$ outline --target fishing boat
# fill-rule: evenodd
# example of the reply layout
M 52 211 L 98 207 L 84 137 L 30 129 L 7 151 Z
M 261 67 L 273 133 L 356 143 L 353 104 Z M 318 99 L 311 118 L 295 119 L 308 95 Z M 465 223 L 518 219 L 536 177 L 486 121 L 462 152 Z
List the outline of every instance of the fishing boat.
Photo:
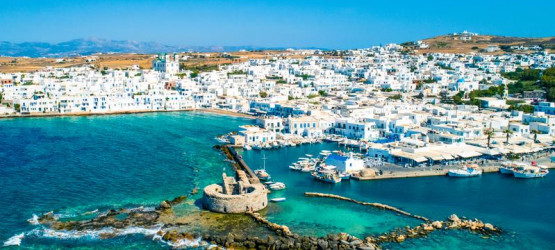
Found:
M 272 202 L 281 202 L 286 201 L 286 198 L 274 198 L 269 200 Z
M 483 171 L 475 164 L 471 164 L 473 165 L 468 165 L 458 169 L 452 169 L 448 171 L 448 175 L 451 177 L 474 177 L 479 176 L 481 175 Z
M 244 145 L 243 149 L 244 148 L 246 150 L 251 150 L 252 148 L 252 147 L 248 145 Z
M 297 163 L 293 163 L 293 164 L 289 166 L 289 169 L 297 171 L 301 171 L 302 169 L 302 167 Z
M 343 180 L 350 180 L 351 175 L 347 173 L 342 173 L 340 172 L 336 175 Z
M 255 174 L 259 179 L 263 181 L 267 181 L 271 179 L 271 176 L 266 172 L 265 165 L 266 158 L 264 154 L 262 158 L 263 162 L 263 167 L 262 169 L 258 169 L 254 171 Z
M 548 169 L 542 166 L 526 166 L 528 167 L 518 168 L 513 171 L 513 174 L 515 178 L 541 178 L 545 176 L 549 173 Z
M 506 163 L 502 163 L 502 165 L 499 170 L 501 174 L 510 174 L 512 175 L 514 171 L 515 170 L 520 167 L 523 167 L 527 164 L 522 163 L 512 162 L 504 162 Z
M 342 179 L 335 174 L 334 172 L 324 171 L 315 171 L 317 172 L 313 172 L 312 175 L 315 179 L 326 182 L 335 184 L 341 182 Z
M 256 144 L 251 147 L 256 150 L 261 150 L 262 148 L 263 147 L 258 144 Z
M 275 191 L 282 190 L 286 188 L 286 185 L 284 183 L 280 182 L 276 182 L 276 183 L 271 184 L 267 187 L 271 190 Z

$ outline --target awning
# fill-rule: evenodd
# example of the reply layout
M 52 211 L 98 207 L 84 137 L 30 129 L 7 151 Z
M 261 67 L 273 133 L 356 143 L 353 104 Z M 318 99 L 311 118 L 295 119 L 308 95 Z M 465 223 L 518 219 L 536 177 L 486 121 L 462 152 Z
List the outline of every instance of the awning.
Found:
M 445 154 L 441 156 L 446 160 L 454 160 L 455 159 L 452 155 L 448 154 Z
M 425 157 L 417 155 L 412 153 L 401 151 L 397 152 L 394 152 L 390 154 L 397 157 L 399 157 L 412 160 L 419 163 L 422 162 L 428 161 L 429 160 Z
M 416 157 L 418 158 L 412 159 L 415 161 L 420 163 L 421 162 L 425 162 L 429 160 L 425 157 Z
M 427 156 L 427 158 L 428 158 L 435 161 L 440 161 L 445 159 L 440 155 L 433 155 L 431 156 Z
M 466 151 L 456 154 L 463 158 L 469 158 L 481 156 L 482 154 L 475 151 Z

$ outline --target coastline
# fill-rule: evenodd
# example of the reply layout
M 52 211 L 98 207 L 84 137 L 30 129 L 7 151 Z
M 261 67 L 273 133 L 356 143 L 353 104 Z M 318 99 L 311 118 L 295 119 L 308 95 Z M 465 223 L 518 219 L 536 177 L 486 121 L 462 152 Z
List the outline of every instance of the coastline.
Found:
M 28 118 L 47 117 L 62 117 L 85 116 L 100 116 L 111 115 L 134 114 L 148 113 L 167 112 L 202 112 L 220 115 L 233 116 L 246 118 L 251 119 L 255 119 L 255 117 L 251 115 L 239 113 L 231 111 L 224 110 L 210 109 L 179 109 L 177 110 L 144 110 L 122 111 L 114 111 L 97 113 L 85 112 L 59 113 L 48 113 L 26 114 L 20 114 L 0 115 L 0 119 Z
M 448 169 L 444 169 L 440 170 L 419 170 L 403 172 L 396 172 L 386 173 L 382 175 L 370 177 L 361 177 L 355 176 L 351 178 L 353 178 L 360 181 L 373 180 L 385 179 L 404 178 L 419 177 L 442 176 L 446 176 L 448 172 Z M 499 172 L 499 166 L 489 166 L 485 167 L 482 167 L 483 173 L 494 173 Z

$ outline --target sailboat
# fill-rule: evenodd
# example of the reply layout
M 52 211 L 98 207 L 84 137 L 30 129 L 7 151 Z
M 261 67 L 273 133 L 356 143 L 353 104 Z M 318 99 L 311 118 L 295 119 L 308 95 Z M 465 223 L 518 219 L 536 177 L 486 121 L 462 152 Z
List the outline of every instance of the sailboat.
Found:
M 258 169 L 254 171 L 257 177 L 262 181 L 267 181 L 271 179 L 271 177 L 266 171 L 265 167 L 265 163 L 267 158 L 266 158 L 264 154 L 262 159 L 263 161 L 263 167 L 262 169 Z

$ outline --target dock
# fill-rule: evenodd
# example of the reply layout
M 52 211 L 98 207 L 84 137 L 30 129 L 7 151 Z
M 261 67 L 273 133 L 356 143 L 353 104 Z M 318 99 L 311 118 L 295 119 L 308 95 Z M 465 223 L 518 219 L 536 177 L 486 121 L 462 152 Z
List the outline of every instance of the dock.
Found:
M 440 170 L 423 170 L 405 171 L 401 172 L 385 173 L 381 175 L 364 177 L 356 176 L 351 177 L 357 180 L 376 180 L 383 179 L 404 178 L 419 177 L 442 176 L 446 176 L 449 169 L 444 169 Z M 483 173 L 492 173 L 499 172 L 500 166 L 486 166 L 482 167 Z
M 254 184 L 256 183 L 260 183 L 259 179 L 254 172 L 243 159 L 241 155 L 238 154 L 236 150 L 232 146 L 228 145 L 225 145 L 224 148 L 226 148 L 229 152 L 233 159 L 236 163 L 236 167 L 241 170 L 242 170 L 246 173 L 249 178 L 249 181 Z

